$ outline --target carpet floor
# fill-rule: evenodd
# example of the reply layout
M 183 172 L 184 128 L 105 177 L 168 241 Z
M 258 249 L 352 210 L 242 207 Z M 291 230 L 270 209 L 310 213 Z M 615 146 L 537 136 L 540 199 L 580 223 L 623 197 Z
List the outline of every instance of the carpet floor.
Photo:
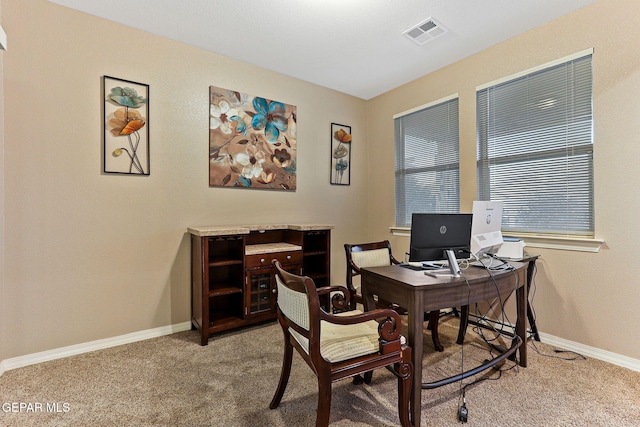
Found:
M 295 354 L 290 380 L 280 406 L 272 411 L 268 407 L 279 378 L 282 354 L 282 334 L 278 323 L 272 322 L 213 336 L 207 346 L 200 346 L 198 332 L 188 331 L 12 370 L 0 377 L 0 426 L 174 426 L 275 427 L 315 425 L 317 385 L 314 375 L 299 356 Z M 640 426 L 640 373 L 593 359 L 583 358 L 571 353 L 557 353 L 545 343 L 529 342 L 529 367 L 521 369 L 508 360 L 499 370 L 491 369 L 473 378 L 422 393 L 422 426 L 446 426 L 461 425 L 456 416 L 464 387 L 469 426 Z M 397 411 L 397 382 L 391 373 L 383 369 L 376 371 L 371 384 L 354 385 L 350 380 L 339 381 L 333 385 L 330 426 L 399 426 Z M 487 345 L 473 328 L 469 328 L 464 346 L 455 345 L 458 319 L 450 315 L 441 320 L 440 333 L 445 352 L 434 352 L 429 334 L 426 330 L 423 381 L 430 381 L 458 374 L 463 369 L 469 369 L 492 357 Z

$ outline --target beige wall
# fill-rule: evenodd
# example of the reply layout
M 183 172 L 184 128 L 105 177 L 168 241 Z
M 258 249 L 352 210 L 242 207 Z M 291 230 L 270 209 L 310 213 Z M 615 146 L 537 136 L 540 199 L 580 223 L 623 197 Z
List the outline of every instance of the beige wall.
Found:
M 360 239 L 365 235 L 366 179 L 365 101 L 97 18 L 41 0 L 25 1 L 3 0 L 3 24 L 12 46 L 4 55 L 6 119 L 5 171 L 6 255 L 4 302 L 0 325 L 5 335 L 4 359 L 183 322 L 190 321 L 189 249 L 186 227 L 193 225 L 320 222 L 334 224 L 332 270 L 339 281 L 344 273 L 343 241 Z M 266 191 L 208 187 L 208 89 L 211 84 L 292 104 L 298 106 L 298 190 L 294 192 Z M 103 74 L 150 84 L 150 113 L 151 173 L 150 177 L 101 175 L 101 78 Z M 350 124 L 354 135 L 351 186 L 329 185 L 330 123 Z
M 597 3 L 512 39 L 378 97 L 368 102 L 369 180 L 379 183 L 369 197 L 369 238 L 389 238 L 388 228 L 394 224 L 393 197 L 393 115 L 455 93 L 460 95 L 461 174 L 461 209 L 468 212 L 475 197 L 475 88 L 480 85 L 594 47 L 593 66 L 595 150 L 595 190 L 596 236 L 606 241 L 599 253 L 530 248 L 529 252 L 540 254 L 535 303 L 539 329 L 547 334 L 640 360 L 640 345 L 637 339 L 640 320 L 634 309 L 640 303 L 639 278 L 635 263 L 640 231 L 637 213 L 640 209 L 640 175 L 638 171 L 640 150 L 640 52 L 636 46 L 640 36 L 640 3 L 634 0 L 616 1 L 601 0 Z M 408 248 L 408 238 L 393 237 L 394 252 L 399 256 Z
M 5 224 L 4 219 L 5 215 L 4 200 L 5 200 L 4 193 L 4 177 L 5 173 L 4 162 L 4 106 L 4 80 L 3 76 L 4 72 L 4 53 L 0 50 L 0 196 L 0 286 L 0 311 L 5 312 L 5 302 L 4 293 L 5 289 L 4 276 L 5 244 L 4 246 Z M 4 338 L 4 316 L 0 314 L 0 373 L 2 370 L 1 365 L 5 351 Z M 0 2 L 0 17 L 2 16 L 2 5 Z M 3 20 L 0 19 L 0 24 L 3 24 Z
M 469 210 L 475 195 L 475 86 L 551 61 L 586 48 L 594 47 L 596 234 L 607 242 L 598 254 L 552 250 L 531 250 L 542 255 L 539 265 L 535 306 L 542 332 L 640 360 L 640 347 L 635 339 L 640 319 L 631 313 L 640 300 L 632 261 L 640 233 L 633 213 L 640 209 L 638 162 L 640 131 L 640 55 L 635 46 L 640 37 L 637 21 L 640 9 L 635 0 L 618 0 L 615 9 L 605 0 L 480 53 L 367 102 L 259 68 L 135 30 L 39 0 L 2 0 L 2 24 L 9 37 L 10 49 L 0 54 L 4 64 L 4 237 L 5 270 L 0 285 L 0 340 L 0 360 L 182 322 L 189 321 L 189 250 L 184 229 L 191 225 L 284 222 L 333 222 L 332 282 L 344 281 L 343 242 L 390 238 L 399 257 L 408 247 L 408 239 L 390 236 L 389 227 L 393 225 L 393 128 L 392 115 L 454 93 L 460 93 L 463 210 Z M 298 106 L 298 190 L 294 193 L 209 188 L 207 184 L 208 85 L 221 86 L 286 102 Z M 101 78 L 104 74 L 150 84 L 151 177 L 101 175 Z M 354 136 L 352 184 L 348 188 L 328 185 L 330 122 L 351 124 Z

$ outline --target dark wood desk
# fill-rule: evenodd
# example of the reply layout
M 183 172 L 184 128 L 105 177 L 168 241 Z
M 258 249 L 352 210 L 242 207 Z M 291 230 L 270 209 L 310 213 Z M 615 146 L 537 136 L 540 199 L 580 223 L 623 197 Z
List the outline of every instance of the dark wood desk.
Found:
M 408 310 L 408 343 L 413 349 L 414 382 L 412 387 L 411 406 L 412 421 L 416 427 L 420 427 L 421 407 L 423 340 L 423 324 L 425 312 L 459 306 L 468 305 L 483 301 L 490 301 L 498 296 L 507 296 L 516 289 L 517 320 L 515 333 L 521 340 L 519 347 L 519 365 L 527 367 L 526 321 L 527 315 L 527 263 L 512 263 L 515 269 L 511 271 L 489 272 L 481 268 L 471 267 L 463 271 L 463 276 L 458 278 L 442 277 L 435 278 L 427 275 L 422 271 L 417 271 L 395 265 L 362 269 L 362 293 L 365 299 L 365 310 L 375 309 L 374 294 L 387 301 L 394 302 Z M 431 384 L 424 384 L 425 388 L 432 388 Z

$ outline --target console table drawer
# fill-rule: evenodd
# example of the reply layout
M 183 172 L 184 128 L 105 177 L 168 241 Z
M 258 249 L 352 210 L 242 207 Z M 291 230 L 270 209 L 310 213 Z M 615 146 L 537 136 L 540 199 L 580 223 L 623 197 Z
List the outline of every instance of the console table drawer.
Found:
M 245 260 L 246 264 L 246 268 L 253 268 L 271 266 L 272 259 L 276 259 L 283 265 L 301 263 L 302 261 L 302 251 L 288 251 L 284 252 L 277 252 L 260 254 L 250 255 L 246 256 Z

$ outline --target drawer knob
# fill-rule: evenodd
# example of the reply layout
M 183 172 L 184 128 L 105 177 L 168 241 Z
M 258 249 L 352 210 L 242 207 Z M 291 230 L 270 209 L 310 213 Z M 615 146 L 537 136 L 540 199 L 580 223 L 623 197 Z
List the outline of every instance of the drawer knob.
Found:
M 292 258 L 291 255 L 287 255 L 286 258 L 289 260 Z
M 263 258 L 259 260 L 261 261 L 259 262 L 264 263 L 265 261 L 265 259 Z
M 277 291 L 277 289 L 275 288 L 274 289 L 273 287 L 272 292 L 274 295 Z

